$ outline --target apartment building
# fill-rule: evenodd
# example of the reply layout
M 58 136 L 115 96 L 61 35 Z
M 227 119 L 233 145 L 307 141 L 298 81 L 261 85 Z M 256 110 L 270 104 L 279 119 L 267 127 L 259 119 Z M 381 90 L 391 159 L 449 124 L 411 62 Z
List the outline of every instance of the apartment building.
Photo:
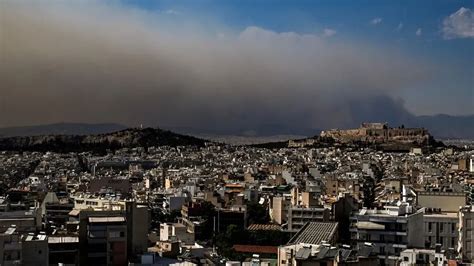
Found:
M 351 217 L 352 223 L 350 231 L 352 240 L 359 248 L 363 246 L 368 242 L 374 244 L 374 252 L 378 255 L 381 265 L 394 265 L 398 259 L 401 251 L 411 247 L 424 248 L 424 238 L 419 236 L 421 231 L 422 233 L 424 228 L 423 221 L 423 210 L 417 211 L 407 204 L 403 203 L 398 206 L 387 206 L 382 210 L 364 208 Z
M 470 262 L 474 262 L 474 206 L 466 206 L 461 208 L 460 207 L 459 216 L 459 230 L 458 249 L 458 253 L 462 254 L 463 260 Z
M 325 222 L 329 221 L 330 217 L 330 210 L 322 206 L 318 207 L 308 208 L 300 206 L 291 206 L 288 210 L 288 231 L 296 231 L 300 229 L 308 222 Z
M 437 208 L 425 208 L 425 211 L 423 215 L 424 224 L 424 228 L 425 248 L 434 248 L 438 243 L 440 246 L 443 250 L 451 249 L 449 248 L 456 249 L 457 247 L 459 234 L 458 229 L 459 220 L 458 217 L 458 213 L 448 212 L 443 212 Z

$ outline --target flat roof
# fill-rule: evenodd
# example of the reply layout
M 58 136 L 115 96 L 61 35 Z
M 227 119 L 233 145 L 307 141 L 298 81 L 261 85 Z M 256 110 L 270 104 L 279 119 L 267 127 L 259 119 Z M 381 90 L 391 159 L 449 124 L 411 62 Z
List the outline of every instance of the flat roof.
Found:
M 113 216 L 109 217 L 89 217 L 89 223 L 104 223 L 121 222 L 125 222 L 125 217 L 117 216 Z
M 51 244 L 58 243 L 78 243 L 79 241 L 79 237 L 73 236 L 50 236 L 48 239 L 48 243 L 53 243 Z

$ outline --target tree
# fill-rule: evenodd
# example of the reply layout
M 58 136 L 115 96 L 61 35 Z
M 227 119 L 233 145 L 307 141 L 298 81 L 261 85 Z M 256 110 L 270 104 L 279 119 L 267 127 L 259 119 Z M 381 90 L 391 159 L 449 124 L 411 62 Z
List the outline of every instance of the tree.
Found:
M 219 254 L 227 258 L 237 260 L 243 259 L 237 254 L 233 250 L 233 245 L 238 244 L 247 244 L 249 240 L 249 236 L 247 231 L 242 229 L 235 225 L 229 225 L 226 230 L 226 231 L 219 234 L 215 238 L 215 245 L 217 246 Z
M 264 224 L 269 222 L 270 220 L 269 214 L 266 207 L 258 203 L 249 202 L 248 204 L 247 202 L 247 211 L 248 223 L 249 225 L 254 224 Z
M 363 206 L 368 208 L 372 208 L 374 207 L 375 199 L 375 181 L 372 177 L 367 176 L 365 178 L 364 176 L 363 189 Z
M 216 216 L 216 212 L 215 207 L 211 202 L 205 201 L 201 203 L 200 211 L 201 215 L 201 216 L 204 220 L 204 222 L 202 226 L 202 232 L 201 236 L 203 238 L 198 240 L 208 240 L 212 238 L 214 225 L 214 217 Z

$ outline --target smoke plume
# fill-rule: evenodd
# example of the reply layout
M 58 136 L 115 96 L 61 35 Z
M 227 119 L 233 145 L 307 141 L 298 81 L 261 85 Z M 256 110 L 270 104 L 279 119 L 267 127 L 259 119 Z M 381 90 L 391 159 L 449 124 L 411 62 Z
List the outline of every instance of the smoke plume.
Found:
M 280 33 L 254 26 L 250 26 L 240 31 L 224 30 L 217 32 L 198 26 L 183 25 L 166 21 L 157 14 L 105 2 L 86 1 L 28 2 L 7 0 L 0 3 L 0 126 L 28 125 L 63 121 L 86 122 L 116 122 L 133 126 L 141 124 L 171 128 L 183 128 L 218 133 L 230 133 L 255 132 L 259 134 L 276 133 L 307 133 L 317 128 L 353 126 L 365 120 L 399 122 L 411 116 L 400 101 L 392 99 L 398 89 L 410 86 L 426 75 L 426 66 L 397 53 L 355 41 L 331 38 L 321 34 Z

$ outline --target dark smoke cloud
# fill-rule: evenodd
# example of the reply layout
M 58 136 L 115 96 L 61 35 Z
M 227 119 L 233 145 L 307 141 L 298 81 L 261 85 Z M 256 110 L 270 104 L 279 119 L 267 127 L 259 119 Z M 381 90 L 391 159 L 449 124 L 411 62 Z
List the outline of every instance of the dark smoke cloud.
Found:
M 410 60 L 399 54 L 363 44 L 349 41 L 342 43 L 318 35 L 290 33 L 278 33 L 257 27 L 249 27 L 238 33 L 227 31 L 209 33 L 196 27 L 178 26 L 160 19 L 158 15 L 138 10 L 131 10 L 115 4 L 103 4 L 95 1 L 79 2 L 41 2 L 1 1 L 0 9 L 0 126 L 36 124 L 64 121 L 89 122 L 116 122 L 132 125 L 141 124 L 174 128 L 184 128 L 221 133 L 255 131 L 261 134 L 276 133 L 307 133 L 317 128 L 354 126 L 364 120 L 401 121 L 410 116 L 401 103 L 392 99 L 397 90 L 418 82 L 426 73 L 426 66 Z

